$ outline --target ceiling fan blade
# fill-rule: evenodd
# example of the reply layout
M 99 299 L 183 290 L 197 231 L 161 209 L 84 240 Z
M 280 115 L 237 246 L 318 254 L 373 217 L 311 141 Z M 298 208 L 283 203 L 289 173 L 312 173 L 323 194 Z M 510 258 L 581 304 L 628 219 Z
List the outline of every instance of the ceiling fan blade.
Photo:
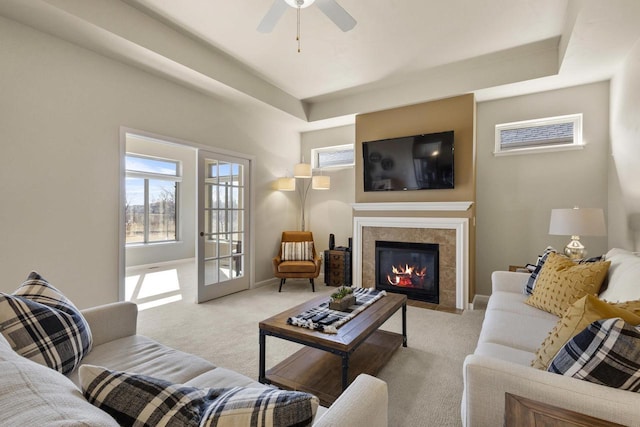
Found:
M 334 0 L 316 0 L 315 3 L 321 11 L 343 31 L 345 32 L 354 28 L 357 22 L 351 15 Z
M 273 4 L 260 23 L 257 28 L 258 31 L 262 33 L 270 33 L 274 28 L 277 23 L 289 7 L 284 0 L 275 0 Z

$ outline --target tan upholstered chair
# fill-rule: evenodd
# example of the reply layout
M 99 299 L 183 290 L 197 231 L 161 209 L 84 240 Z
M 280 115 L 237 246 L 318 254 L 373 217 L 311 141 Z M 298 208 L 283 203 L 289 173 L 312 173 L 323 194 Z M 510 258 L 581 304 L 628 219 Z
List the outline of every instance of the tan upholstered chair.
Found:
M 317 255 L 314 243 L 310 245 L 308 254 L 296 258 L 308 258 L 306 259 L 292 259 L 291 252 L 283 254 L 283 243 L 292 242 L 313 242 L 313 236 L 311 232 L 305 231 L 283 231 L 278 256 L 273 258 L 273 268 L 275 277 L 280 278 L 279 293 L 287 278 L 308 278 L 311 284 L 313 293 L 315 292 L 314 279 L 318 277 L 321 265 L 321 258 Z M 288 244 L 287 249 L 292 246 Z

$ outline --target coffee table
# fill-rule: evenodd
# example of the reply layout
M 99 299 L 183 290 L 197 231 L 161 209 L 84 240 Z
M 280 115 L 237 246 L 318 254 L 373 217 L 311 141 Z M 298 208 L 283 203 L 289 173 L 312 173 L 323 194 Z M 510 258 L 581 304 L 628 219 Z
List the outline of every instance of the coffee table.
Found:
M 272 384 L 285 389 L 304 391 L 318 396 L 322 405 L 329 407 L 360 372 L 375 376 L 400 346 L 407 347 L 406 320 L 406 295 L 388 293 L 339 328 L 337 334 L 329 334 L 287 324 L 287 319 L 301 313 L 326 301 L 328 296 L 318 297 L 264 320 L 259 323 L 259 382 L 267 384 Z M 306 346 L 267 371 L 265 365 L 267 335 L 301 344 Z M 402 334 L 377 329 L 402 307 Z

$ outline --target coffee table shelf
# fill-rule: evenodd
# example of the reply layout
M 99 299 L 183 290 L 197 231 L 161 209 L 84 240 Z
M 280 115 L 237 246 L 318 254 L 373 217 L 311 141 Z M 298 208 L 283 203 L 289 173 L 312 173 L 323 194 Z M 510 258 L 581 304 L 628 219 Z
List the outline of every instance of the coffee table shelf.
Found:
M 338 355 L 310 347 L 305 347 L 267 371 L 266 378 L 268 382 L 279 387 L 291 390 L 304 391 L 318 396 L 323 406 L 330 406 L 342 392 L 341 374 L 342 370 L 342 358 Z M 349 358 L 348 384 L 352 382 L 360 372 L 375 376 L 389 360 L 393 354 L 403 344 L 403 335 L 381 330 L 377 330 L 364 341 Z

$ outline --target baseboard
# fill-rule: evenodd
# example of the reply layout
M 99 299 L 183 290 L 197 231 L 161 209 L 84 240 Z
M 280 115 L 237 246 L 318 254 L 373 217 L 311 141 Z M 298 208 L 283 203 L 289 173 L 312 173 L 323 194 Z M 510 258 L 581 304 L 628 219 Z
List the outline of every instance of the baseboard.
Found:
M 477 308 L 478 309 L 485 309 L 487 305 L 489 298 L 489 296 L 485 295 L 476 294 L 471 304 L 470 305 L 470 309 L 473 310 Z
M 135 270 L 140 270 L 157 269 L 161 270 L 163 269 L 167 269 L 175 265 L 180 264 L 191 262 L 195 262 L 195 258 L 188 258 L 184 259 L 181 259 L 158 262 L 148 264 L 144 264 L 131 266 L 127 266 L 125 269 L 126 271 Z

